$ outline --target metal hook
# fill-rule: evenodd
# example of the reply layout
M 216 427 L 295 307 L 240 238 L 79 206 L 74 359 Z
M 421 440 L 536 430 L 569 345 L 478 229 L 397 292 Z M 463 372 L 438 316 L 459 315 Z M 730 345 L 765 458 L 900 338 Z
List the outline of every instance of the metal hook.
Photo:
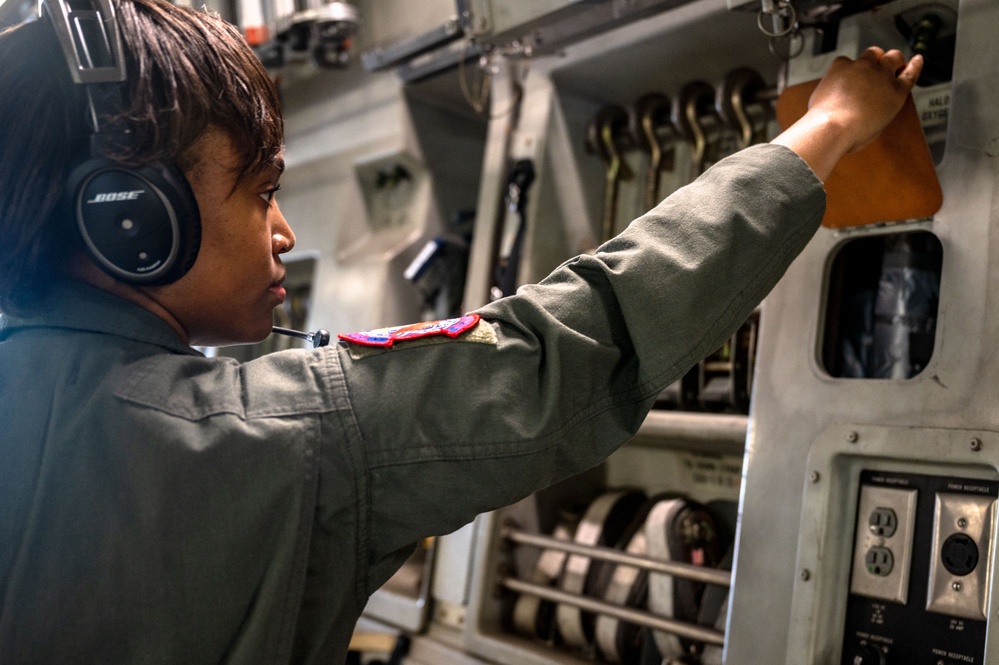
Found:
M 588 151 L 600 155 L 607 165 L 606 182 L 602 228 L 604 241 L 613 237 L 617 199 L 618 181 L 632 178 L 632 173 L 622 158 L 622 153 L 630 137 L 628 131 L 629 116 L 625 109 L 617 105 L 609 105 L 601 109 L 587 128 L 586 147 Z
M 714 106 L 715 92 L 714 87 L 703 81 L 697 80 L 686 84 L 673 102 L 671 116 L 673 124 L 679 136 L 688 142 L 692 149 L 691 161 L 696 175 L 700 175 L 704 165 L 707 142 L 706 132 L 701 119 L 718 118 Z
M 650 157 L 646 181 L 644 202 L 646 208 L 652 208 L 658 203 L 660 174 L 667 166 L 664 157 L 667 153 L 671 154 L 675 132 L 671 119 L 671 101 L 666 95 L 653 92 L 645 95 L 636 101 L 632 109 L 631 122 L 631 130 L 637 144 L 648 152 Z M 662 129 L 668 129 L 664 137 Z
M 764 92 L 776 92 L 767 90 L 763 77 L 755 70 L 747 67 L 741 67 L 729 71 L 716 90 L 715 106 L 720 119 L 738 133 L 738 149 L 749 147 L 757 130 L 747 110 L 748 105 L 763 102 Z M 770 116 L 770 106 L 766 102 L 760 104 L 766 111 L 766 115 Z

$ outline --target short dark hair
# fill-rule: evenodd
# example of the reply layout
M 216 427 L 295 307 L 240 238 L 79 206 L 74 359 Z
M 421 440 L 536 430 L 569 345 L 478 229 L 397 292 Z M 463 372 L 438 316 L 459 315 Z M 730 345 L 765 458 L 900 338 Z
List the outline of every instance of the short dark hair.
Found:
M 214 14 L 173 5 L 163 0 L 119 0 L 116 4 L 128 77 L 121 112 L 101 123 L 129 138 L 120 145 L 106 146 L 111 158 L 133 167 L 154 161 L 174 161 L 185 169 L 191 166 L 192 146 L 208 127 L 216 127 L 228 132 L 238 157 L 238 180 L 272 163 L 282 149 L 283 125 L 278 95 L 272 80 L 236 28 Z M 19 92 L 0 96 L 0 311 L 26 311 L 63 272 L 69 257 L 82 246 L 62 204 L 66 180 L 73 166 L 90 156 L 88 110 L 83 86 L 74 84 L 49 20 L 35 20 L 0 32 L 0 90 Z

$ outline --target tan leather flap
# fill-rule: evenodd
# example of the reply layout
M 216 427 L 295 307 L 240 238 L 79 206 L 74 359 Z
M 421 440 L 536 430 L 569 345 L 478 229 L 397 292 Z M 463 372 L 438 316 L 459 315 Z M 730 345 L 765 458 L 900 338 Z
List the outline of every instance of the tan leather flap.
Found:
M 827 208 L 822 224 L 833 229 L 931 216 L 939 210 L 943 201 L 942 191 L 911 94 L 901 111 L 877 139 L 857 152 L 845 155 L 824 184 L 827 194 Z M 806 112 L 810 95 L 819 81 L 815 80 L 786 88 L 779 97 L 777 104 L 777 117 L 781 128 L 787 128 Z

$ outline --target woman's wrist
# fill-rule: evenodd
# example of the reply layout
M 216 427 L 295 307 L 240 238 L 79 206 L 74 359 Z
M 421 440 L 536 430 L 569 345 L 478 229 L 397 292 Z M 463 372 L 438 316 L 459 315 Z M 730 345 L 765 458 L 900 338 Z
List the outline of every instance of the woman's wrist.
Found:
M 773 144 L 783 145 L 798 154 L 809 166 L 820 180 L 824 182 L 842 157 L 857 147 L 857 138 L 849 131 L 849 127 L 832 115 L 819 108 L 813 108 L 784 132 L 772 140 Z

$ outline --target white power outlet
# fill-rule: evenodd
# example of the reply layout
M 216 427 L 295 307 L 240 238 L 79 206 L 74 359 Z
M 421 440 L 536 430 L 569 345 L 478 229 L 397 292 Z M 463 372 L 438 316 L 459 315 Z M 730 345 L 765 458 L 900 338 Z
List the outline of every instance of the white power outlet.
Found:
M 986 599 L 991 542 L 996 502 L 996 497 L 964 494 L 936 493 L 933 539 L 927 605 L 927 610 L 954 616 L 979 620 L 986 620 Z
M 861 485 L 854 546 L 853 566 L 851 580 L 851 592 L 859 595 L 906 604 L 915 520 L 917 489 Z

